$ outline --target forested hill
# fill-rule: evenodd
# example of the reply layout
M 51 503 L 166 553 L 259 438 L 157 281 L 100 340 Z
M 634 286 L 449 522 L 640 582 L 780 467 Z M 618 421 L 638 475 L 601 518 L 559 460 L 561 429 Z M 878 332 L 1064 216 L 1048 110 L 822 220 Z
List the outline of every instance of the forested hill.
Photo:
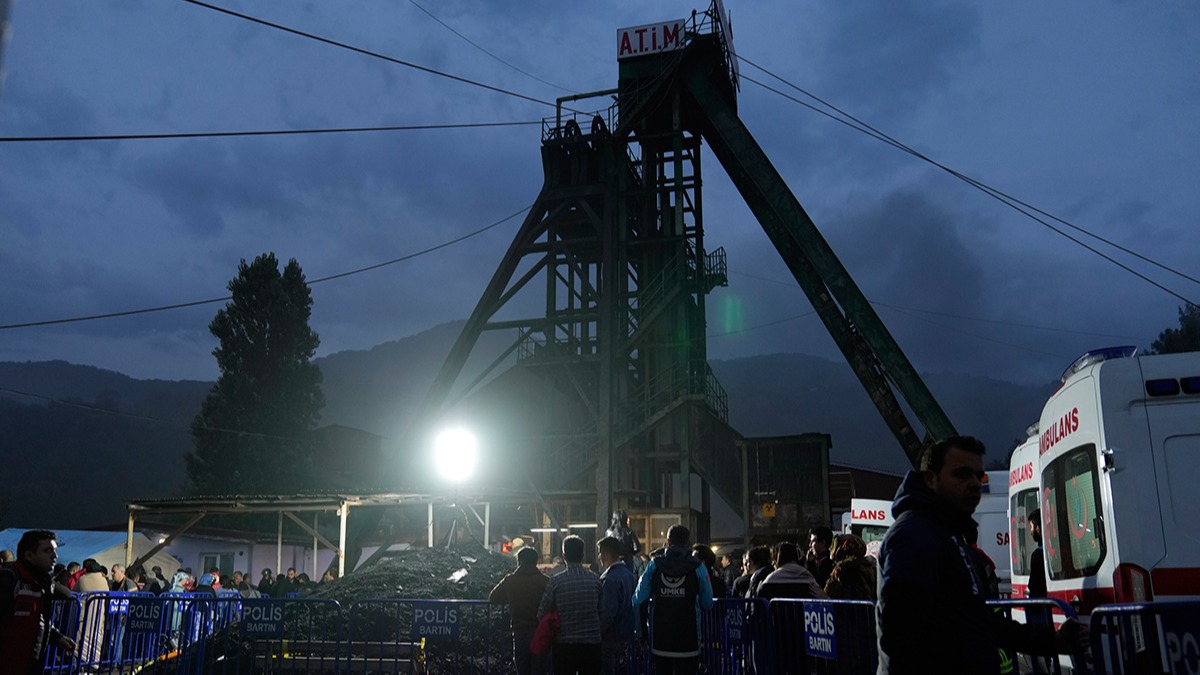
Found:
M 182 456 L 191 447 L 187 430 L 212 382 L 139 380 L 111 371 L 56 361 L 27 363 L 0 363 L 0 387 L 64 401 L 55 402 L 0 393 L 0 458 L 5 466 L 0 494 L 0 526 L 81 527 L 124 520 L 123 500 L 181 494 L 186 488 Z M 779 435 L 818 431 L 833 435 L 834 460 L 889 469 L 904 469 L 904 458 L 847 364 L 800 354 L 776 354 L 713 362 L 713 368 L 729 395 L 731 422 L 744 435 Z M 391 438 L 401 432 L 463 325 L 455 322 L 367 350 L 340 352 L 317 360 L 325 376 L 326 407 L 321 421 L 364 429 Z M 931 374 L 925 379 L 961 432 L 980 436 L 991 449 L 989 460 L 1003 459 L 1028 424 L 1035 421 L 1051 388 L 1026 387 L 990 378 Z M 480 351 L 495 354 L 506 345 L 506 336 L 490 335 Z M 485 356 L 468 365 L 468 378 L 491 358 Z M 91 407 L 119 410 L 121 415 L 97 411 Z

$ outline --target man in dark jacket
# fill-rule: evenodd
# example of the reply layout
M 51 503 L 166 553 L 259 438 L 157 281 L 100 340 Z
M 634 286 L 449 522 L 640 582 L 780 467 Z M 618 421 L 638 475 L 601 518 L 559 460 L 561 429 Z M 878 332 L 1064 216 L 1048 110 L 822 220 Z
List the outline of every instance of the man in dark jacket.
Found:
M 599 541 L 597 545 L 600 561 L 605 568 L 600 577 L 602 588 L 600 617 L 601 639 L 601 675 L 615 675 L 618 664 L 622 659 L 629 644 L 635 637 L 637 615 L 633 612 L 632 599 L 637 581 L 635 574 L 624 560 L 625 545 L 616 537 L 606 536 Z
M 923 451 L 917 472 L 910 471 L 905 477 L 892 508 L 896 521 L 885 536 L 880 555 L 881 574 L 877 619 L 880 675 L 917 673 L 928 675 L 969 673 L 983 675 L 1002 672 L 999 645 L 1012 645 L 1022 652 L 1044 654 L 1065 651 L 1086 640 L 1086 633 L 1077 622 L 1069 621 L 1056 637 L 1051 627 L 1022 625 L 1000 616 L 985 605 L 985 588 L 978 576 L 966 533 L 978 527 L 971 517 L 982 496 L 984 445 L 973 437 L 951 437 Z
M 766 577 L 775 571 L 771 558 L 770 549 L 764 546 L 759 546 L 751 549 L 747 556 L 747 562 L 746 569 L 750 576 L 742 597 L 757 597 L 758 588 Z
M 1027 526 L 1031 537 L 1036 545 L 1030 559 L 1029 574 L 1029 580 L 1027 590 L 1027 598 L 1047 598 L 1046 568 L 1045 567 L 1041 525 L 1041 513 L 1039 508 L 1029 512 Z
M 0 662 L 5 672 L 22 675 L 41 673 L 46 651 L 50 645 L 55 645 L 67 653 L 74 652 L 76 645 L 72 639 L 61 634 L 51 623 L 53 584 L 51 577 L 57 557 L 56 533 L 44 530 L 36 530 L 23 533 L 17 547 L 17 560 L 0 571 Z
M 833 562 L 831 556 L 831 550 L 833 538 L 832 530 L 825 526 L 819 526 L 810 530 L 808 553 L 806 561 L 806 565 L 815 578 L 819 586 L 824 587 L 833 569 Z
M 673 525 L 667 530 L 668 546 L 662 555 L 654 557 L 643 572 L 633 597 L 634 606 L 650 601 L 650 644 L 657 674 L 693 674 L 698 671 L 700 652 L 700 612 L 711 608 L 714 603 L 708 570 L 699 559 L 692 557 L 689 547 L 690 531 L 684 525 Z
M 743 576 L 744 570 L 743 570 L 745 551 L 741 549 L 735 549 L 722 556 L 721 561 L 722 564 L 721 575 L 726 584 L 726 587 L 732 590 L 734 588 L 736 580 Z
M 514 662 L 518 675 L 541 675 L 546 671 L 544 655 L 531 655 L 530 648 L 538 622 L 537 610 L 549 580 L 537 567 L 539 553 L 531 547 L 524 547 L 517 552 L 518 568 L 503 578 L 489 594 L 489 602 L 508 605 L 510 616 L 510 630 L 512 634 Z

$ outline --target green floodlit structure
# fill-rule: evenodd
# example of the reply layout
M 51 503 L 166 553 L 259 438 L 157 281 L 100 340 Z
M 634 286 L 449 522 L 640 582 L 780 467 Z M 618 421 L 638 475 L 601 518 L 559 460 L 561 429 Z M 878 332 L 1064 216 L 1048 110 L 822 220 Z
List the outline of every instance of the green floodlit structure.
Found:
M 818 313 L 911 461 L 928 441 L 954 434 L 952 425 L 853 280 L 737 114 L 737 68 L 726 17 L 719 3 L 703 14 L 619 32 L 619 88 L 560 98 L 557 117 L 544 123 L 542 142 L 544 185 L 417 412 L 411 438 L 422 438 L 494 369 L 515 352 L 517 366 L 480 389 L 482 401 L 526 401 L 521 429 L 505 452 L 536 493 L 595 494 L 595 503 L 560 508 L 558 517 L 606 522 L 611 510 L 622 508 L 632 515 L 675 514 L 702 539 L 707 538 L 708 486 L 739 512 L 746 499 L 737 433 L 729 424 L 726 395 L 707 363 L 705 295 L 728 282 L 724 249 L 710 247 L 704 238 L 700 143 L 706 141 Z M 450 396 L 483 330 L 516 329 L 519 338 L 474 382 Z M 500 321 L 498 315 L 522 293 L 544 289 L 544 315 Z M 614 96 L 617 104 L 596 115 L 573 112 L 582 100 Z M 898 400 L 903 398 L 924 431 L 917 432 Z M 700 479 L 699 504 L 693 503 L 693 475 Z

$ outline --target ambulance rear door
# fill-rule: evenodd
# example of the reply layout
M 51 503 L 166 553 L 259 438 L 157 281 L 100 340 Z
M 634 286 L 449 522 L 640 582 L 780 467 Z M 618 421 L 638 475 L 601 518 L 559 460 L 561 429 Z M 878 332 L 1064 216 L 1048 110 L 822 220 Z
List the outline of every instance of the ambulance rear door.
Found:
M 1153 453 L 1162 531 L 1162 555 L 1156 560 L 1147 559 L 1141 564 L 1150 570 L 1154 600 L 1200 596 L 1200 500 L 1197 496 L 1200 479 L 1200 353 L 1140 357 L 1142 382 L 1138 383 L 1145 394 L 1145 409 L 1149 430 L 1149 443 Z M 1131 553 L 1131 547 L 1125 545 L 1127 532 L 1121 531 L 1122 553 Z

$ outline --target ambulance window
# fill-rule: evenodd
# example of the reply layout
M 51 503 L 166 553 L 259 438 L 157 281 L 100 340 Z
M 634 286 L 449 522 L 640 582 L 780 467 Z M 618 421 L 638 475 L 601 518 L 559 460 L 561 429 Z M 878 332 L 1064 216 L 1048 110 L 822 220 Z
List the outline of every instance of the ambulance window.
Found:
M 1044 524 L 1043 537 L 1046 557 L 1051 579 L 1069 579 L 1090 575 L 1098 570 L 1106 552 L 1106 544 L 1103 534 L 1103 517 L 1094 445 L 1085 445 L 1071 450 L 1052 462 L 1043 473 L 1042 513 Z
M 882 541 L 886 535 L 888 528 L 884 526 L 866 525 L 854 525 L 851 532 L 863 539 L 864 543 L 868 544 L 874 541 Z
M 1036 546 L 1030 534 L 1027 526 L 1029 514 L 1038 508 L 1038 495 L 1036 487 L 1015 493 L 1010 500 L 1010 535 L 1012 564 L 1011 569 L 1013 575 L 1025 576 L 1029 574 L 1030 557 Z

